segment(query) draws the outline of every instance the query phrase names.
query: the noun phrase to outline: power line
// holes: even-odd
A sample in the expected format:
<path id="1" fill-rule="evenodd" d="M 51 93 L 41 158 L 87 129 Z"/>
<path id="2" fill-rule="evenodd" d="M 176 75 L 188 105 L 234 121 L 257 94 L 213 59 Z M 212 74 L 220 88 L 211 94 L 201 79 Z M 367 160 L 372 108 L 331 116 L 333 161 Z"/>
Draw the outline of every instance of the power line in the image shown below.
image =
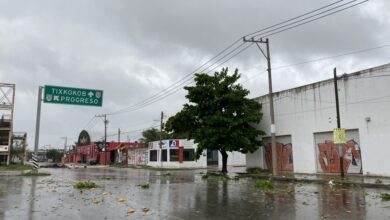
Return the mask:
<path id="1" fill-rule="evenodd" d="M 390 47 L 390 44 L 385 44 L 383 45 L 382 45 L 374 47 L 362 49 L 344 53 L 334 55 L 330 56 L 313 59 L 295 63 L 288 64 L 280 66 L 274 67 L 273 70 L 285 69 L 286 68 L 294 66 L 302 65 L 310 63 L 322 61 L 335 58 L 351 55 L 356 54 L 363 53 L 371 51 L 385 48 Z M 243 84 L 249 81 L 254 78 L 261 76 L 262 75 L 257 74 L 253 76 L 242 82 L 241 83 Z M 261 74 L 267 72 L 265 71 L 263 72 L 259 73 Z"/>
<path id="2" fill-rule="evenodd" d="M 352 3 L 358 1 L 356 0 L 352 0 L 348 2 L 334 7 L 307 17 L 290 23 L 270 30 L 265 32 L 266 33 L 261 33 L 263 31 L 258 31 L 259 33 L 251 37 L 258 37 L 263 38 L 283 32 L 303 25 L 320 19 L 348 9 L 354 7 L 363 3 L 367 2 L 369 0 L 365 0 L 361 2 L 355 4 L 349 5 Z M 318 17 L 316 17 L 322 14 L 326 14 L 325 15 Z M 343 8 L 338 10 L 335 10 L 339 8 Z M 343 6 L 348 6 L 346 7 Z M 306 21 L 304 22 L 301 21 Z"/>
<path id="3" fill-rule="evenodd" d="M 310 11 L 301 15 L 286 20 L 278 23 L 259 30 L 246 35 L 243 37 L 250 37 L 250 36 L 266 30 L 268 30 L 275 27 L 279 26 L 283 24 L 285 24 L 291 21 L 293 21 L 297 19 L 313 13 L 321 10 L 336 4 L 341 2 L 345 0 L 340 0 L 338 1 L 337 1 L 319 8 L 312 11 Z"/>
<path id="4" fill-rule="evenodd" d="M 219 64 L 217 63 L 220 61 L 230 54 L 231 54 L 240 49 L 243 44 L 240 44 L 230 51 L 229 50 L 231 48 L 238 43 L 240 39 L 238 39 L 211 59 L 195 70 L 195 71 L 188 74 L 183 78 L 179 80 L 165 89 L 146 99 L 138 103 L 133 105 L 114 112 L 110 113 L 111 115 L 124 113 L 137 110 L 161 100 L 175 93 L 186 85 L 190 84 L 194 76 L 193 75 L 195 72 L 205 66 L 213 60 L 214 60 L 227 51 L 229 51 L 227 55 L 226 53 L 224 56 L 201 70 L 204 71 L 216 65 L 212 70 L 217 68 L 224 63 L 231 59 L 231 57 Z M 336 13 L 343 11 L 347 9 L 363 3 L 369 0 L 364 1 L 336 11 L 317 18 L 312 19 L 303 23 L 298 24 L 292 27 L 287 27 L 298 22 L 294 22 L 288 25 L 284 25 L 282 29 L 276 33 L 274 29 L 267 31 L 261 34 L 270 34 L 265 36 L 273 35 L 308 23 L 330 15 Z M 338 1 L 331 4 L 312 11 L 280 23 L 269 27 L 275 27 L 281 24 L 284 24 L 288 22 L 307 15 L 321 10 L 342 1 Z M 335 7 L 331 9 L 325 11 L 327 12 L 337 9 L 358 0 L 354 0 Z M 325 12 L 321 12 L 314 15 L 310 16 L 310 18 L 317 16 Z M 241 50 L 238 54 L 247 48 Z M 302 19 L 298 21 L 304 21 Z M 259 34 L 255 35 L 259 37 Z"/>

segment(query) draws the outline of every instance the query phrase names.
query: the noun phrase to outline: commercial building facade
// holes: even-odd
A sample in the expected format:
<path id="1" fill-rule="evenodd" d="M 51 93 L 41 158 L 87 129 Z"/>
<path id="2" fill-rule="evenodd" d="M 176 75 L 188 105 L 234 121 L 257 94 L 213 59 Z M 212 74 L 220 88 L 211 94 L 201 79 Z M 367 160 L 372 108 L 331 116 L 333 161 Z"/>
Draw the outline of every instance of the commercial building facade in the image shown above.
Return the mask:
<path id="1" fill-rule="evenodd" d="M 196 151 L 197 145 L 193 140 L 179 139 L 172 139 L 170 140 L 162 140 L 162 144 L 160 149 L 159 141 L 149 142 L 148 153 L 148 160 L 147 165 L 155 167 L 176 168 L 206 168 L 209 166 L 222 166 L 222 157 L 218 150 L 204 150 L 201 155 L 199 159 L 195 160 L 194 156 Z M 245 166 L 245 154 L 238 152 L 228 152 L 228 165 L 235 166 Z"/>
<path id="2" fill-rule="evenodd" d="M 278 165 L 278 169 L 282 171 L 300 173 L 340 173 L 340 165 L 338 148 L 333 142 L 333 129 L 337 127 L 334 79 L 330 79 L 311 84 L 274 93 L 274 100 Z M 343 146 L 342 153 L 344 160 L 344 171 L 348 174 L 356 174 L 386 176 L 390 176 L 390 149 L 388 145 L 390 137 L 390 64 L 340 76 L 337 81 L 339 97 L 341 127 L 346 129 L 346 142 Z M 259 167 L 267 169 L 272 168 L 272 155 L 270 143 L 270 127 L 269 98 L 267 95 L 255 99 L 262 104 L 263 120 L 256 126 L 267 133 L 263 140 L 265 146 L 252 154 L 246 154 L 247 167 Z"/>

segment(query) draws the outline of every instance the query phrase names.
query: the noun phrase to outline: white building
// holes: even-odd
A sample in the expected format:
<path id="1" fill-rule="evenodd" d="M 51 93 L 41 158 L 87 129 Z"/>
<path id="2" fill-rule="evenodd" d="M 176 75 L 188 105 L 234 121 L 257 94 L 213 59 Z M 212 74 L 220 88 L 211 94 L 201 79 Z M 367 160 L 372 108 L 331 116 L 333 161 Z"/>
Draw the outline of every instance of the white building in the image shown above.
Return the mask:
<path id="1" fill-rule="evenodd" d="M 336 173 L 340 170 L 338 149 L 334 144 L 332 132 L 337 126 L 335 92 L 333 79 L 330 79 L 299 87 L 274 93 L 275 118 L 278 154 L 278 169 L 298 173 Z M 346 129 L 347 143 L 343 148 L 344 160 L 344 169 L 348 173 L 360 173 L 366 175 L 390 176 L 390 149 L 388 139 L 390 142 L 390 64 L 349 74 L 345 74 L 338 79 L 341 127 Z M 257 127 L 267 133 L 268 137 L 263 139 L 266 146 L 253 153 L 246 156 L 247 167 L 271 168 L 270 137 L 269 96 L 263 96 L 256 99 L 262 104 L 263 119 Z"/>
<path id="2" fill-rule="evenodd" d="M 198 160 L 195 160 L 194 157 L 197 145 L 192 140 L 178 139 L 174 139 L 170 140 L 163 140 L 162 143 L 161 150 L 159 145 L 159 141 L 150 142 L 148 152 L 148 161 L 147 165 L 155 167 L 174 168 L 206 168 L 209 166 L 222 166 L 222 155 L 218 151 L 214 150 L 204 150 L 202 154 Z M 228 165 L 233 166 L 245 166 L 245 154 L 238 152 L 228 152 Z"/>

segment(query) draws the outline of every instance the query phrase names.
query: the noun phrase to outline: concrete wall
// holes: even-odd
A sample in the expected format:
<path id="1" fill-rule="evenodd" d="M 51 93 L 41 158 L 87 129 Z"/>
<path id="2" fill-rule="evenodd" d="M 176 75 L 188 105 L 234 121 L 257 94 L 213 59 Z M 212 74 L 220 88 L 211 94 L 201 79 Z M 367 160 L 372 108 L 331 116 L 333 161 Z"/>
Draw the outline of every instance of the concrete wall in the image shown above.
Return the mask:
<path id="1" fill-rule="evenodd" d="M 361 153 L 363 175 L 383 175 L 390 176 L 390 149 L 387 144 L 390 139 L 390 64 L 342 76 L 338 81 L 340 109 L 341 127 L 350 130 L 357 130 Z M 293 146 L 294 172 L 301 173 L 318 173 L 318 159 L 315 133 L 331 132 L 337 125 L 334 88 L 333 79 L 316 83 L 275 93 L 274 99 L 276 132 L 277 136 L 289 135 Z M 256 99 L 263 105 L 263 119 L 257 127 L 263 130 L 270 136 L 269 96 L 263 96 Z M 264 165 L 264 161 L 260 158 L 263 153 L 259 151 L 252 154 L 248 154 L 246 160 L 248 166 Z"/>

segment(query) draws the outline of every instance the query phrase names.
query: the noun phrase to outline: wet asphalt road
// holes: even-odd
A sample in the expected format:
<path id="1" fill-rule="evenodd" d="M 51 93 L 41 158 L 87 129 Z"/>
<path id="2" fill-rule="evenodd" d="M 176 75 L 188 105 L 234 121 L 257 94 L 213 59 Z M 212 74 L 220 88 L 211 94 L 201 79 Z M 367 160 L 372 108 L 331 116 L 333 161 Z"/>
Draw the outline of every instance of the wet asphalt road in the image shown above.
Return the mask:
<path id="1" fill-rule="evenodd" d="M 182 171 L 156 171 L 136 169 L 101 168 L 79 169 L 44 169 L 53 175 L 44 177 L 0 176 L 0 219 L 14 220 L 19 219 L 68 219 L 202 219 L 352 219 L 390 219 L 390 202 L 381 200 L 380 193 L 386 192 L 390 194 L 390 190 L 378 189 L 368 189 L 357 187 L 349 187 L 345 188 L 320 184 L 283 183 L 277 184 L 274 190 L 263 190 L 255 187 L 255 180 L 247 178 L 236 180 L 223 181 L 217 178 L 202 179 L 204 170 Z M 73 186 L 78 180 L 89 180 L 94 182 L 100 187 L 90 190 L 77 190 Z M 150 187 L 144 190 L 139 184 L 149 183 Z M 134 209 L 135 213 L 127 213 L 129 207 Z M 148 208 L 149 212 L 143 212 L 143 208 Z M 125 201 L 119 202 L 120 197 Z"/>

